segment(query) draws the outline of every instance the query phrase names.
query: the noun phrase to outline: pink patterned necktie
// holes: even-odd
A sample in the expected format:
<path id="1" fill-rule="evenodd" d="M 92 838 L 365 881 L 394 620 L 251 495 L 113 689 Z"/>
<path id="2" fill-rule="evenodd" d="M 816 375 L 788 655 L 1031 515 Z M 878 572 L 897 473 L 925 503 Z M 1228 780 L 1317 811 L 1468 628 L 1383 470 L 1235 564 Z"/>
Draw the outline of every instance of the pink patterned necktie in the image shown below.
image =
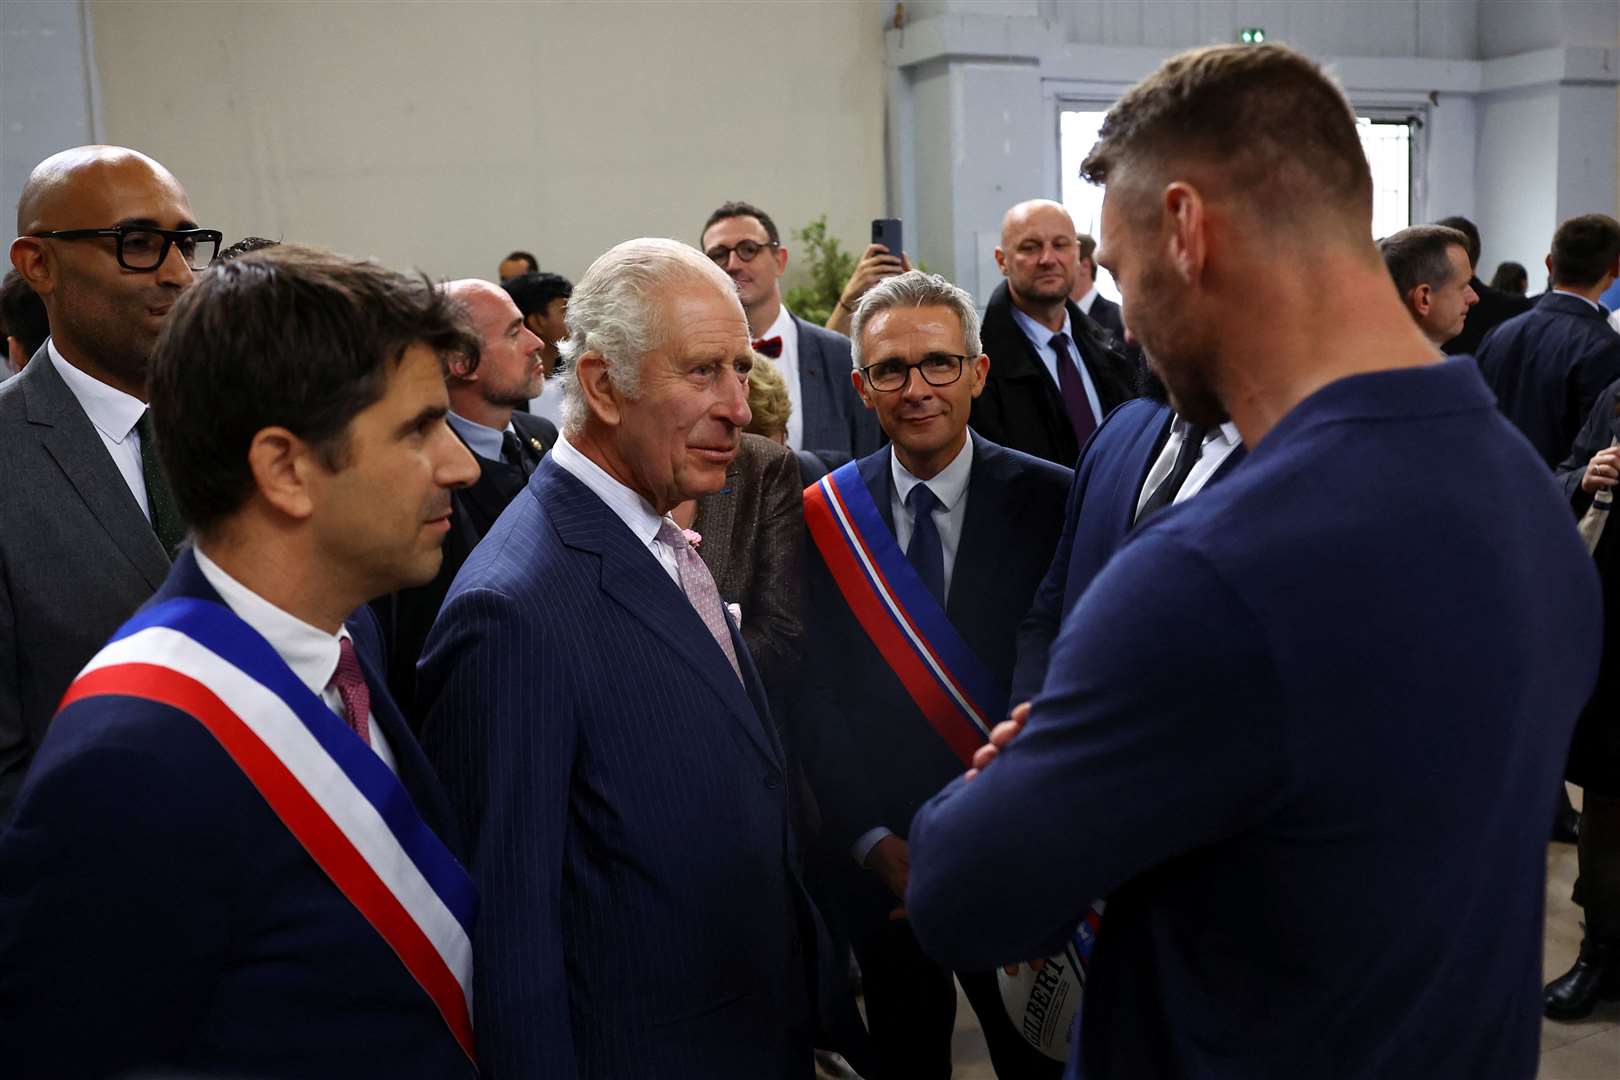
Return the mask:
<path id="1" fill-rule="evenodd" d="M 359 663 L 352 639 L 343 636 L 340 640 L 340 654 L 336 668 L 327 685 L 337 690 L 344 705 L 345 720 L 360 738 L 369 745 L 369 689 Z"/>
<path id="2" fill-rule="evenodd" d="M 664 518 L 655 539 L 674 551 L 681 586 L 684 593 L 725 655 L 734 671 L 741 680 L 740 667 L 722 609 L 720 595 L 708 569 L 681 529 L 670 518 Z"/>

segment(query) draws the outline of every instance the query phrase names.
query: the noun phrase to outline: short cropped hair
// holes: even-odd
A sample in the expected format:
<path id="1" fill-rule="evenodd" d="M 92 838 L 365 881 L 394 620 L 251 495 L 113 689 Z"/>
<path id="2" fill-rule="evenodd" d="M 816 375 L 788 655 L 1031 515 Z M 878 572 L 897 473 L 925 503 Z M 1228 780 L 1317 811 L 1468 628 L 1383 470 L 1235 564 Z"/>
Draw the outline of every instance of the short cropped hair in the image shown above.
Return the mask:
<path id="1" fill-rule="evenodd" d="M 746 216 L 755 218 L 764 228 L 771 243 L 780 245 L 780 235 L 776 225 L 769 215 L 754 205 L 743 201 L 733 200 L 723 204 L 710 214 L 700 233 L 699 244 L 702 245 L 702 238 L 715 223 L 727 219 Z"/>
<path id="2" fill-rule="evenodd" d="M 570 296 L 567 323 L 569 336 L 561 345 L 564 432 L 575 433 L 583 426 L 587 411 L 578 378 L 577 360 L 590 351 L 602 355 L 611 384 L 629 399 L 638 397 L 642 364 L 647 354 L 661 347 L 668 336 L 664 320 L 665 299 L 675 288 L 706 281 L 735 297 L 735 289 L 729 277 L 694 247 L 669 239 L 643 238 L 620 243 L 593 262 Z"/>
<path id="3" fill-rule="evenodd" d="M 1498 265 L 1489 286 L 1497 290 L 1523 295 L 1528 289 L 1528 273 L 1523 265 L 1514 261 L 1503 261 Z"/>
<path id="4" fill-rule="evenodd" d="M 528 267 L 528 272 L 537 272 L 539 268 L 536 256 L 526 251 L 516 250 L 505 257 L 501 262 L 516 261 L 523 261 Z"/>
<path id="5" fill-rule="evenodd" d="M 1095 271 L 1095 253 L 1097 246 L 1097 240 L 1087 233 L 1078 233 L 1076 237 L 1077 249 L 1077 259 L 1090 263 Z"/>
<path id="6" fill-rule="evenodd" d="M 215 259 L 228 261 L 252 252 L 278 246 L 281 242 L 261 237 L 249 236 L 241 239 L 220 251 Z"/>
<path id="7" fill-rule="evenodd" d="M 1403 302 L 1413 288 L 1423 284 L 1437 289 L 1446 284 L 1453 273 L 1448 250 L 1454 246 L 1467 252 L 1467 237 L 1457 229 L 1439 225 L 1418 225 L 1397 232 L 1379 241 L 1378 247 Z"/>
<path id="8" fill-rule="evenodd" d="M 1580 287 L 1595 285 L 1615 264 L 1616 258 L 1620 256 L 1620 222 L 1606 215 L 1594 213 L 1573 217 L 1560 224 L 1553 237 L 1550 258 L 1550 269 L 1554 285 Z"/>
<path id="9" fill-rule="evenodd" d="M 943 277 L 918 270 L 912 270 L 883 280 L 866 292 L 856 307 L 851 324 L 852 361 L 856 369 L 862 368 L 863 339 L 866 328 L 871 319 L 881 312 L 899 307 L 941 306 L 952 310 L 958 318 L 965 348 L 970 359 L 978 357 L 982 352 L 979 314 L 972 296 Z"/>
<path id="10" fill-rule="evenodd" d="M 412 344 L 425 344 L 441 355 L 476 355 L 478 340 L 449 299 L 425 277 L 412 278 L 376 264 L 297 245 L 281 245 L 211 266 L 175 301 L 150 364 L 151 407 L 158 450 L 182 515 L 199 534 L 206 534 L 241 508 L 255 488 L 247 454 L 257 432 L 279 425 L 313 446 L 328 469 L 341 469 L 347 459 L 349 422 L 384 395 L 388 377 Z"/>
<path id="11" fill-rule="evenodd" d="M 1463 234 L 1466 239 L 1465 248 L 1469 256 L 1470 264 L 1477 268 L 1482 249 L 1481 235 L 1476 224 L 1464 216 L 1454 215 L 1439 220 L 1435 224 L 1454 229 Z"/>
<path id="12" fill-rule="evenodd" d="M 530 272 L 504 280 L 501 284 L 523 316 L 543 314 L 554 299 L 571 297 L 574 285 L 561 275 L 547 272 Z"/>
<path id="13" fill-rule="evenodd" d="M 1240 192 L 1263 221 L 1285 225 L 1322 212 L 1349 229 L 1370 231 L 1372 188 L 1370 170 L 1357 133 L 1354 113 L 1341 89 L 1315 62 L 1285 46 L 1269 44 L 1209 46 L 1180 53 L 1131 89 L 1107 113 L 1096 144 L 1082 163 L 1082 175 L 1092 183 L 1105 184 L 1120 171 L 1158 178 L 1166 166 L 1197 162 L 1213 166 L 1212 174 L 1231 191 Z"/>
<path id="14" fill-rule="evenodd" d="M 23 347 L 26 358 L 31 358 L 43 345 L 50 332 L 47 311 L 43 301 L 17 270 L 9 270 L 0 283 L 0 323 L 6 336 L 16 337 Z"/>
<path id="15" fill-rule="evenodd" d="M 756 352 L 753 356 L 753 365 L 749 375 L 748 400 L 752 416 L 744 431 L 769 437 L 785 431 L 792 413 L 791 399 L 782 373 L 773 361 Z"/>

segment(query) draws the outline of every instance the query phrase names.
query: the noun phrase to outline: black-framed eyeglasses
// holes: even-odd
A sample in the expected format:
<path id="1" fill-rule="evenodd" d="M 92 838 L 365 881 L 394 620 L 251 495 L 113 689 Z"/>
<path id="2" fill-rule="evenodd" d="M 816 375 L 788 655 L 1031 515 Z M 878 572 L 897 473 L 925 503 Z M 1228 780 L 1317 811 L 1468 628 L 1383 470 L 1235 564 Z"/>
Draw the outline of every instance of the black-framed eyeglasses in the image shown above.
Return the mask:
<path id="1" fill-rule="evenodd" d="M 206 229 L 169 230 L 150 226 L 122 225 L 110 228 L 61 230 L 29 234 L 33 238 L 68 240 L 110 237 L 115 239 L 117 262 L 125 269 L 137 272 L 151 271 L 162 265 L 172 246 L 177 247 L 189 267 L 194 270 L 206 269 L 217 254 L 222 238 L 221 231 Z"/>
<path id="2" fill-rule="evenodd" d="M 746 239 L 732 246 L 717 245 L 706 250 L 705 255 L 723 269 L 731 256 L 734 252 L 743 263 L 752 262 L 762 250 L 779 248 L 779 241 L 769 241 L 764 244 Z"/>
<path id="3" fill-rule="evenodd" d="M 869 386 L 876 391 L 892 392 L 901 390 L 909 383 L 911 370 L 916 369 L 930 386 L 943 387 L 959 381 L 967 356 L 939 353 L 932 353 L 915 363 L 907 363 L 897 360 L 887 360 L 864 366 L 860 369 Z"/>

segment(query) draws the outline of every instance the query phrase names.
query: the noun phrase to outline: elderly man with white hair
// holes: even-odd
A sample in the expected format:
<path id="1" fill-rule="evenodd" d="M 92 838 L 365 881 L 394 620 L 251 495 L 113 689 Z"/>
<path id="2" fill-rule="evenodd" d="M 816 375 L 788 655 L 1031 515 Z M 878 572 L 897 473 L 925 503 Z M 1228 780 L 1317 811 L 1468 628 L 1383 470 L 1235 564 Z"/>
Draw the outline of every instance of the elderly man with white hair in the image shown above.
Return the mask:
<path id="1" fill-rule="evenodd" d="M 472 554 L 454 583 L 428 641 L 420 669 L 419 692 L 428 712 L 424 742 L 447 786 L 469 842 L 470 868 L 483 898 L 476 946 L 480 1065 L 501 1077 L 810 1077 L 817 917 L 792 867 L 783 755 L 755 667 L 696 550 L 668 514 L 676 504 L 720 490 L 750 414 L 746 400 L 751 338 L 731 281 L 695 249 L 664 239 L 619 244 L 592 264 L 570 300 L 563 434 L 528 485 Z"/>

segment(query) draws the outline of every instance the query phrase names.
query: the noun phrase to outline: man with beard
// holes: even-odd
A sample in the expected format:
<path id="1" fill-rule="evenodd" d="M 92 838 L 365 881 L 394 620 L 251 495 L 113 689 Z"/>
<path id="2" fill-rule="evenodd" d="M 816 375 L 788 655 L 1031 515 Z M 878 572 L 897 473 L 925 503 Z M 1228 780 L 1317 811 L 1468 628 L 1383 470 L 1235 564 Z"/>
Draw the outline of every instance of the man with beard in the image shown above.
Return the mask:
<path id="1" fill-rule="evenodd" d="M 420 721 L 414 706 L 416 664 L 438 608 L 465 559 L 524 485 L 558 436 L 552 422 L 516 409 L 539 394 L 544 380 L 541 355 L 544 342 L 528 328 L 525 318 L 505 289 L 476 278 L 447 282 L 443 291 L 465 314 L 478 341 L 478 355 L 453 357 L 445 375 L 451 410 L 447 417 L 450 427 L 472 453 L 480 471 L 476 483 L 452 492 L 453 513 L 443 547 L 444 557 L 436 577 L 428 584 L 381 598 L 373 603 L 389 643 L 389 686 L 413 726 Z"/>
<path id="2" fill-rule="evenodd" d="M 1006 279 L 992 294 L 984 313 L 983 345 L 992 362 L 984 392 L 974 401 L 971 424 L 975 431 L 994 442 L 1067 466 L 1074 465 L 1082 445 L 1110 411 L 1135 393 L 1132 366 L 1070 298 L 1075 282 L 1078 241 L 1071 217 L 1059 203 L 1033 199 L 1010 208 L 1004 217 L 996 260 Z"/>
<path id="3" fill-rule="evenodd" d="M 51 336 L 18 377 L 0 387 L 0 637 L 0 653 L 0 822 L 4 819 L 53 712 L 72 678 L 117 627 L 162 583 L 185 531 L 156 456 L 147 405 L 147 364 L 171 305 L 218 250 L 220 232 L 198 229 L 184 191 L 170 171 L 144 154 L 116 146 L 83 146 L 48 157 L 33 170 L 18 203 L 18 235 L 9 249 L 13 267 L 45 303 Z"/>
<path id="4" fill-rule="evenodd" d="M 1602 628 L 1595 571 L 1541 462 L 1502 418 L 1473 367 L 1442 362 L 1401 305 L 1371 237 L 1372 183 L 1348 101 L 1314 62 L 1280 45 L 1204 47 L 1172 58 L 1113 106 L 1082 171 L 1105 188 L 1102 263 L 1121 284 L 1125 314 L 1184 420 L 1211 427 L 1229 415 L 1250 452 L 1242 468 L 1185 506 L 1150 519 L 1116 554 L 1065 619 L 1026 724 L 1001 724 L 968 773 L 923 807 L 912 824 L 907 908 L 921 945 L 944 964 L 969 968 L 1055 954 L 1094 899 L 1109 901 L 1091 964 L 1068 1073 L 1090 1078 L 1184 1076 L 1532 1075 L 1539 1053 L 1546 798 L 1560 774 L 1574 719 L 1594 683 Z"/>

